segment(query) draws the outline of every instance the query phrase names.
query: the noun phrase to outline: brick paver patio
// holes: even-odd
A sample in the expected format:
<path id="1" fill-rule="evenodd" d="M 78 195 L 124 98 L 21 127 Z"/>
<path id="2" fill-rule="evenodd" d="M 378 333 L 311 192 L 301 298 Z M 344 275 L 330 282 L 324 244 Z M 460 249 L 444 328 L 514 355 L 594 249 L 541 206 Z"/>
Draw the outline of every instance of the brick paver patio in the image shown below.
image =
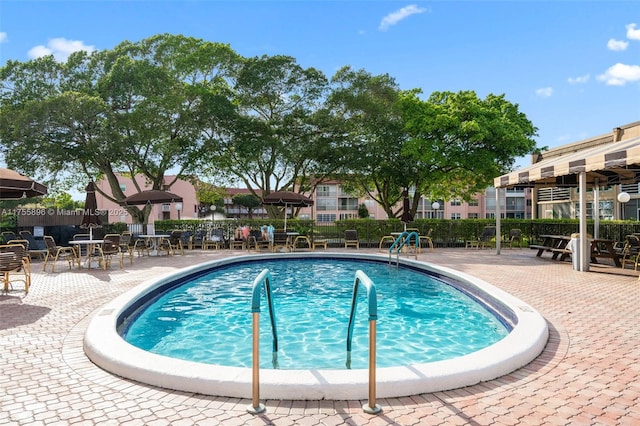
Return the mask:
<path id="1" fill-rule="evenodd" d="M 92 316 L 103 304 L 150 277 L 198 262 L 239 253 L 227 251 L 189 251 L 183 256 L 135 259 L 133 266 L 126 263 L 124 270 L 69 270 L 60 262 L 55 273 L 42 273 L 41 263 L 34 262 L 32 287 L 28 297 L 16 289 L 0 298 L 0 425 L 11 425 L 368 425 L 640 425 L 640 285 L 637 272 L 606 265 L 593 266 L 589 273 L 573 271 L 570 264 L 535 257 L 533 250 L 504 249 L 499 257 L 493 250 L 438 249 L 421 253 L 419 259 L 467 272 L 510 292 L 538 309 L 549 322 L 550 339 L 543 353 L 531 364 L 499 379 L 456 390 L 376 401 L 384 410 L 377 416 L 365 414 L 360 406 L 367 401 L 263 401 L 268 411 L 258 416 L 245 412 L 251 400 L 206 396 L 164 390 L 116 377 L 91 364 L 82 351 L 83 332 Z"/>

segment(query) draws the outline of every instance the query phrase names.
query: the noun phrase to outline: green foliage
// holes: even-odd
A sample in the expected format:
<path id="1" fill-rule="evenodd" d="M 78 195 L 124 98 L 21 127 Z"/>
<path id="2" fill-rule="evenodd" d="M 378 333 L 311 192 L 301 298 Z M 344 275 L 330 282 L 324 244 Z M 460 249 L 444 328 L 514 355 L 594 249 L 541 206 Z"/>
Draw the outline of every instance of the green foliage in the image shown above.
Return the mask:
<path id="1" fill-rule="evenodd" d="M 42 199 L 42 203 L 46 206 L 64 210 L 73 210 L 84 207 L 84 201 L 73 200 L 70 194 L 65 192 L 58 194 L 54 197 L 47 197 Z"/>
<path id="2" fill-rule="evenodd" d="M 358 217 L 362 219 L 369 218 L 369 211 L 366 205 L 364 204 L 360 204 L 358 208 Z"/>
<path id="3" fill-rule="evenodd" d="M 233 204 L 234 204 L 247 208 L 249 218 L 252 218 L 253 210 L 261 205 L 261 201 L 258 197 L 253 194 L 237 194 L 232 199 Z"/>
<path id="4" fill-rule="evenodd" d="M 5 231 L 12 231 L 16 229 L 17 227 L 17 215 L 14 213 L 7 213 L 5 214 L 0 214 L 0 230 Z"/>
<path id="5" fill-rule="evenodd" d="M 471 196 L 491 185 L 494 178 L 510 170 L 516 158 L 532 152 L 535 148 L 534 136 L 537 130 L 524 114 L 518 110 L 518 105 L 508 102 L 503 95 L 489 95 L 482 100 L 472 91 L 462 91 L 457 93 L 447 92 L 433 92 L 426 102 L 412 94 L 405 94 L 399 103 L 405 124 L 408 138 L 402 149 L 403 154 L 419 173 L 420 180 L 416 185 L 417 192 L 427 195 L 431 198 L 468 200 Z"/>
<path id="6" fill-rule="evenodd" d="M 85 183 L 89 180 L 106 179 L 110 188 L 103 195 L 117 203 L 124 197 L 116 175 L 141 176 L 155 190 L 173 184 L 164 177 L 169 170 L 177 170 L 176 179 L 205 176 L 215 180 L 241 182 L 257 197 L 285 188 L 310 193 L 327 178 L 343 179 L 345 188 L 374 198 L 391 218 L 401 214 L 395 206 L 405 188 L 415 188 L 411 209 L 414 216 L 421 195 L 439 199 L 466 198 L 490 184 L 493 178 L 509 170 L 516 158 L 534 151 L 536 127 L 503 95 L 491 94 L 480 100 L 473 91 L 435 92 L 425 101 L 419 97 L 420 89 L 401 90 L 393 77 L 343 67 L 330 80 L 319 69 L 302 67 L 293 57 L 283 55 L 242 58 L 227 45 L 179 35 L 159 34 L 137 42 L 124 41 L 111 49 L 92 53 L 76 52 L 61 64 L 51 56 L 22 62 L 10 61 L 0 69 L 0 150 L 8 165 L 34 176 L 47 176 L 54 193 L 57 186 Z M 211 187 L 197 191 L 203 205 L 219 204 L 221 194 Z M 136 222 L 146 223 L 150 208 L 126 207 Z M 64 173 L 73 168 L 81 173 Z"/>

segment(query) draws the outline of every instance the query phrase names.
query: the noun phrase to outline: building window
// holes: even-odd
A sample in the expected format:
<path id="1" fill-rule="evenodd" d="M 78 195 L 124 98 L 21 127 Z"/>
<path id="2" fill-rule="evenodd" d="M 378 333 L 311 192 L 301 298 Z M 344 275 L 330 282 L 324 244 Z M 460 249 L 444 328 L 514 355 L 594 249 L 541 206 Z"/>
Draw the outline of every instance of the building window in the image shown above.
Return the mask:
<path id="1" fill-rule="evenodd" d="M 459 200 L 452 200 L 450 204 L 452 206 L 461 206 L 461 201 Z"/>
<path id="2" fill-rule="evenodd" d="M 336 219 L 336 215 L 334 214 L 317 214 L 317 222 L 322 223 L 331 223 L 335 222 Z"/>
<path id="3" fill-rule="evenodd" d="M 321 185 L 317 187 L 316 192 L 317 196 L 322 197 L 327 197 L 336 196 L 337 192 L 337 190 L 336 185 Z"/>
<path id="4" fill-rule="evenodd" d="M 473 199 L 469 201 L 468 205 L 471 206 L 479 206 L 479 203 L 477 199 Z"/>
<path id="5" fill-rule="evenodd" d="M 453 220 L 460 220 L 461 218 L 461 213 L 451 213 L 451 217 L 449 217 Z"/>
<path id="6" fill-rule="evenodd" d="M 479 218 L 478 213 L 469 213 L 468 216 L 469 219 L 477 219 Z"/>
<path id="7" fill-rule="evenodd" d="M 342 196 L 351 197 L 353 194 L 350 192 L 342 188 L 345 188 L 341 185 L 340 184 L 338 192 L 338 196 Z"/>
<path id="8" fill-rule="evenodd" d="M 338 205 L 338 210 L 357 210 L 358 208 L 358 199 L 356 198 L 340 198 L 338 199 L 339 207 Z"/>
<path id="9" fill-rule="evenodd" d="M 337 200 L 334 198 L 318 198 L 316 201 L 318 211 L 337 210 Z"/>
<path id="10" fill-rule="evenodd" d="M 358 218 L 357 214 L 341 213 L 340 216 L 340 220 L 352 219 L 356 219 Z"/>

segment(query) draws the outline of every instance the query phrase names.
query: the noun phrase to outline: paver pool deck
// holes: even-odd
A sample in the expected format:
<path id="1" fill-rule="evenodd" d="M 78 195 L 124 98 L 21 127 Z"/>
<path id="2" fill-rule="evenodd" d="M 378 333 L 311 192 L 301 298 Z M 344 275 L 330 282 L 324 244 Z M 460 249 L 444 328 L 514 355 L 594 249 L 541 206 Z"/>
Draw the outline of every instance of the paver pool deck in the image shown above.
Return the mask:
<path id="1" fill-rule="evenodd" d="M 497 256 L 494 250 L 440 249 L 422 252 L 417 259 L 469 273 L 510 293 L 536 308 L 549 322 L 550 338 L 542 354 L 530 364 L 498 379 L 455 390 L 397 398 L 376 399 L 383 411 L 377 415 L 365 414 L 361 407 L 366 401 L 311 401 L 265 400 L 266 412 L 255 416 L 246 412 L 252 400 L 199 395 L 162 389 L 114 376 L 93 365 L 82 352 L 82 337 L 88 323 L 102 305 L 149 278 L 200 262 L 242 253 L 238 251 L 185 251 L 185 256 L 136 258 L 131 266 L 126 258 L 125 268 L 69 270 L 64 262 L 59 262 L 54 273 L 43 273 L 41 262 L 33 262 L 32 287 L 27 296 L 16 288 L 7 295 L 0 295 L 0 425 L 397 425 L 640 425 L 640 285 L 637 272 L 607 264 L 592 266 L 590 272 L 573 271 L 570 263 L 537 257 L 532 249 L 506 249 Z"/>

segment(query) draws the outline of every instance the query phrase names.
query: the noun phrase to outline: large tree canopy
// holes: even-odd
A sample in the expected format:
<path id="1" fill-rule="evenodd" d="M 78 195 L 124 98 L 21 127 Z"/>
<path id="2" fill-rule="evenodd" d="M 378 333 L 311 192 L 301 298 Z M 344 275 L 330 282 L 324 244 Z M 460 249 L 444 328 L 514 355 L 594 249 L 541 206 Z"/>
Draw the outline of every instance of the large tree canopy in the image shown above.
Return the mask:
<path id="1" fill-rule="evenodd" d="M 417 192 L 426 195 L 431 199 L 467 199 L 492 184 L 494 178 L 511 169 L 516 158 L 532 152 L 535 147 L 534 137 L 537 130 L 524 114 L 518 110 L 518 106 L 507 101 L 504 95 L 489 95 L 482 100 L 472 91 L 462 91 L 457 93 L 447 92 L 434 92 L 426 101 L 419 99 L 415 93 L 406 93 L 398 103 L 402 112 L 408 139 L 403 147 L 403 154 L 418 172 L 422 182 L 416 183 Z"/>
<path id="2" fill-rule="evenodd" d="M 402 188 L 412 185 L 415 175 L 412 165 L 402 156 L 402 147 L 406 139 L 403 120 L 397 105 L 401 92 L 394 79 L 388 75 L 374 76 L 363 70 L 354 71 L 349 67 L 344 67 L 335 74 L 332 80 L 333 88 L 327 102 L 327 109 L 335 119 L 334 140 L 340 147 L 341 155 L 337 155 L 333 160 L 342 171 L 341 180 L 348 183 L 348 188 L 357 193 L 366 194 L 381 205 L 390 218 L 399 214 L 399 210 L 394 208 L 401 196 Z"/>
<path id="3" fill-rule="evenodd" d="M 177 170 L 178 177 L 193 172 L 194 159 L 202 153 L 201 135 L 212 119 L 208 115 L 212 110 L 225 111 L 232 109 L 228 97 L 218 95 L 228 91 L 225 76 L 236 55 L 228 46 L 181 36 L 158 35 L 137 43 L 123 42 L 112 50 L 96 52 L 90 55 L 80 52 L 71 55 L 66 63 L 56 63 L 51 56 L 22 63 L 12 61 L 0 70 L 3 86 L 0 93 L 0 137 L 8 165 L 20 165 L 21 170 L 42 175 L 64 176 L 80 184 L 103 177 L 109 182 L 111 193 L 104 194 L 116 202 L 124 198 L 116 174 L 142 175 L 153 189 L 162 189 L 168 169 Z M 129 211 L 140 221 L 146 221 L 149 210 L 130 206 Z"/>
<path id="4" fill-rule="evenodd" d="M 225 178 L 231 176 L 245 185 L 255 196 L 260 198 L 274 191 L 283 190 L 295 190 L 302 193 L 311 193 L 321 179 L 333 170 L 327 168 L 326 158 L 331 155 L 330 141 L 322 136 L 324 132 L 317 117 L 319 108 L 328 88 L 328 81 L 322 72 L 313 68 L 302 68 L 293 58 L 286 56 L 263 56 L 252 58 L 239 58 L 234 68 L 232 95 L 232 103 L 237 106 L 235 119 L 219 125 L 206 142 L 207 150 L 200 160 L 204 162 L 202 170 L 214 174 L 221 169 L 226 173 Z M 280 213 L 277 207 L 269 207 L 268 211 L 272 217 Z"/>
<path id="5" fill-rule="evenodd" d="M 331 113 L 340 117 L 345 135 L 337 138 L 351 147 L 346 152 L 349 159 L 342 178 L 378 202 L 390 217 L 398 217 L 402 211 L 396 207 L 404 189 L 414 189 L 410 212 L 415 215 L 420 198 L 424 195 L 431 199 L 468 199 L 491 184 L 494 177 L 510 169 L 515 159 L 531 152 L 535 147 L 535 128 L 517 106 L 505 100 L 504 96 L 489 95 L 486 99 L 479 99 L 474 92 L 436 92 L 426 100 L 421 100 L 419 90 L 403 91 L 398 88 L 394 79 L 387 75 L 374 76 L 363 70 L 355 71 L 347 67 L 337 72 L 332 81 L 335 85 L 328 102 Z"/>
<path id="6" fill-rule="evenodd" d="M 279 55 L 243 58 L 226 45 L 178 35 L 162 34 L 134 43 L 126 41 L 110 50 L 72 54 L 65 63 L 58 63 L 50 56 L 25 62 L 10 61 L 0 69 L 0 148 L 9 166 L 37 177 L 65 177 L 82 189 L 88 180 L 106 178 L 112 192 L 103 194 L 117 202 L 124 197 L 116 175 L 143 176 L 152 189 L 163 189 L 169 171 L 178 178 L 242 182 L 258 198 L 278 190 L 293 190 L 308 194 L 327 178 L 340 178 L 350 190 L 373 197 L 391 217 L 400 215 L 396 206 L 404 189 L 415 188 L 412 208 L 414 215 L 421 195 L 432 198 L 466 198 L 491 184 L 493 178 L 509 170 L 516 158 L 535 150 L 535 128 L 521 112 L 502 95 L 490 95 L 480 100 L 473 91 L 433 93 L 427 100 L 420 99 L 420 90 L 402 91 L 392 77 L 344 67 L 329 80 L 319 69 L 301 67 L 293 57 Z M 141 222 L 146 222 L 150 208 L 129 207 L 130 213 Z M 208 203 L 216 202 L 214 194 L 209 191 Z M 283 213 L 270 209 L 271 216 Z"/>

